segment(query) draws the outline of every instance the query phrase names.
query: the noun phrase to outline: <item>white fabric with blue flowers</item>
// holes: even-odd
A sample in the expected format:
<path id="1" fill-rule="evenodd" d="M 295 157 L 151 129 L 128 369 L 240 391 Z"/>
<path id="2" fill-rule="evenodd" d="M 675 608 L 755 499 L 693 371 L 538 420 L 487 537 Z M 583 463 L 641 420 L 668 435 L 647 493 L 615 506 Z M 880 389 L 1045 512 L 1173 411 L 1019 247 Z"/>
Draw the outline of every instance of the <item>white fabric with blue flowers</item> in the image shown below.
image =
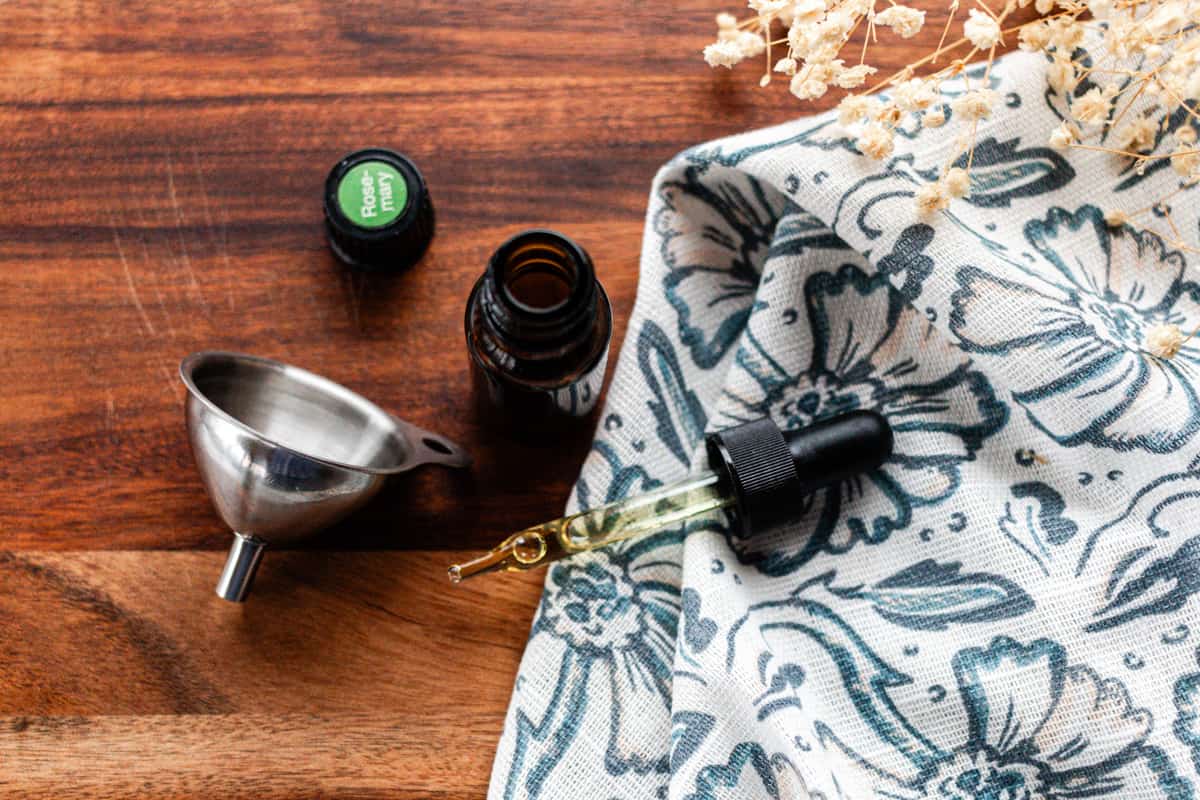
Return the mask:
<path id="1" fill-rule="evenodd" d="M 978 129 L 971 196 L 925 222 L 915 216 L 913 190 L 953 157 L 953 131 L 904 128 L 886 164 L 863 159 L 829 114 L 684 151 L 657 175 L 650 200 L 637 302 L 595 442 L 571 502 L 591 507 L 672 482 L 704 466 L 702 434 L 767 414 L 789 428 L 854 407 L 880 410 L 895 428 L 896 452 L 879 471 L 798 501 L 796 530 L 742 541 L 716 516 L 552 566 L 495 759 L 491 798 L 747 798 L 1049 800 L 1195 798 L 1200 790 L 1200 475 L 1193 462 L 1200 450 L 1200 347 L 1192 339 L 1170 360 L 1143 352 L 1146 329 L 1165 322 L 1190 332 L 1200 323 L 1200 285 L 1186 255 L 1154 232 L 1105 225 L 1104 210 L 1148 207 L 1178 184 L 1166 160 L 1140 174 L 1105 153 L 1060 154 L 1043 143 L 1064 113 L 1064 99 L 1046 90 L 1040 57 L 1009 57 L 988 79 L 1005 105 Z M 1176 196 L 1172 218 L 1190 242 L 1199 234 L 1194 197 Z M 1172 236 L 1166 220 L 1150 216 L 1147 225 Z M 1170 126 L 1195 123 L 1179 113 Z"/>

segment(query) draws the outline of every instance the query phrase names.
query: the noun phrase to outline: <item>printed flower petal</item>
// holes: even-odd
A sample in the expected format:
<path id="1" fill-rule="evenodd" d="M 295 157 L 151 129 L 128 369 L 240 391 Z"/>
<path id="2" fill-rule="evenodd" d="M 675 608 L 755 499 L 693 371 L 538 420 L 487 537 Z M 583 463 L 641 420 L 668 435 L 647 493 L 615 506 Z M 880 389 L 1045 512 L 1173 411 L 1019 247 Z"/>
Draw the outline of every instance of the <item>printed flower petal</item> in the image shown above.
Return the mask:
<path id="1" fill-rule="evenodd" d="M 1089 798 L 1100 797 L 1124 800 L 1128 798 L 1163 800 L 1191 800 L 1193 792 L 1190 782 L 1179 775 L 1165 752 L 1156 747 L 1141 745 L 1104 769 L 1076 774 L 1056 774 L 1052 776 L 1054 793 L 1048 796 L 1055 798 Z"/>
<path id="2" fill-rule="evenodd" d="M 1127 690 L 1118 680 L 1101 680 L 1095 672 L 1085 666 L 1073 666 L 1066 671 L 1062 693 L 1050 718 L 1034 739 L 1037 751 L 1055 772 L 1095 768 L 1121 752 L 1142 742 L 1152 729 L 1152 717 L 1147 709 L 1133 708 Z"/>
<path id="3" fill-rule="evenodd" d="M 814 369 L 840 375 L 852 372 L 863 362 L 869 360 L 895 327 L 900 315 L 902 301 L 889 290 L 890 286 L 880 275 L 870 275 L 855 265 L 845 264 L 835 273 L 816 273 L 805 284 L 805 295 L 816 348 L 813 355 Z"/>
<path id="4" fill-rule="evenodd" d="M 1109 289 L 1115 297 L 1145 312 L 1159 311 L 1173 299 L 1178 289 L 1178 283 L 1186 268 L 1186 259 L 1180 251 L 1172 249 L 1154 232 L 1140 231 L 1126 226 L 1115 230 L 1107 229 L 1105 233 L 1109 238 L 1111 259 L 1108 275 Z"/>
<path id="5" fill-rule="evenodd" d="M 953 664 L 958 686 L 970 720 L 970 747 L 988 746 L 1003 754 L 1016 748 L 1027 739 L 1036 736 L 1050 715 L 1062 690 L 1065 655 L 1060 645 L 1043 639 L 1024 647 L 1008 637 L 997 637 L 986 650 L 971 648 L 961 651 L 955 656 Z"/>
<path id="6" fill-rule="evenodd" d="M 995 396 L 988 381 L 980 374 L 961 366 L 935 383 L 924 385 L 911 385 L 897 390 L 885 391 L 880 399 L 879 410 L 889 419 L 895 436 L 894 459 L 905 463 L 916 462 L 942 465 L 972 458 L 986 436 L 1003 424 L 1007 416 L 1007 409 Z"/>
<path id="7" fill-rule="evenodd" d="M 921 314 L 906 304 L 900 312 L 894 327 L 871 355 L 870 360 L 873 373 L 889 384 L 910 385 L 918 386 L 936 384 L 955 372 L 966 362 L 959 348 Z"/>
<path id="8" fill-rule="evenodd" d="M 670 705 L 669 701 L 671 682 L 670 651 L 662 655 L 647 648 L 622 653 L 609 664 L 609 698 L 599 686 L 591 699 L 611 710 L 611 735 L 605 759 L 606 767 L 615 774 L 627 772 L 644 773 L 652 771 L 663 772 L 667 770 L 669 756 L 660 742 L 648 741 L 643 734 L 646 719 L 661 719 L 663 727 L 670 728 Z"/>
<path id="9" fill-rule="evenodd" d="M 1064 368 L 1062 376 L 1029 390 L 1015 393 L 1037 425 L 1064 444 L 1073 445 L 1089 441 L 1100 442 L 1107 427 L 1122 416 L 1133 401 L 1135 394 L 1145 382 L 1149 368 L 1143 359 L 1132 353 L 1117 350 L 1094 341 L 1075 339 L 1074 352 L 1063 348 L 1057 353 Z M 1126 449 L 1113 442 L 1104 441 L 1106 445 Z"/>
<path id="10" fill-rule="evenodd" d="M 1186 263 L 1182 253 L 1167 248 L 1159 236 L 1147 231 L 1138 231 L 1128 226 L 1114 230 L 1106 224 L 1103 212 L 1095 206 L 1085 205 L 1073 212 L 1053 207 L 1045 219 L 1032 221 L 1026 225 L 1025 234 L 1030 243 L 1062 276 L 1079 290 L 1103 300 L 1115 300 L 1129 303 L 1143 312 L 1161 308 L 1177 284 Z"/>
<path id="11" fill-rule="evenodd" d="M 1102 430 L 1105 437 L 1115 449 L 1124 450 L 1138 447 L 1154 452 L 1170 452 L 1179 448 L 1200 428 L 1200 402 L 1193 382 L 1197 379 L 1196 372 L 1192 370 L 1190 375 L 1181 373 L 1178 362 L 1153 361 L 1130 354 L 1128 360 L 1140 360 L 1139 369 L 1142 378 L 1135 384 L 1124 383 L 1129 399 L 1122 413 L 1103 426 Z"/>
<path id="12" fill-rule="evenodd" d="M 1034 346 L 1072 345 L 1074 338 L 1087 335 L 1090 329 L 1083 320 L 1078 310 L 1047 285 L 1038 288 L 1015 281 L 997 277 L 976 267 L 968 266 L 958 270 L 957 277 L 960 287 L 952 296 L 951 330 L 969 351 L 1002 354 L 1007 354 L 1019 348 Z"/>
<path id="13" fill-rule="evenodd" d="M 694 166 L 681 168 L 679 178 L 662 182 L 659 194 L 663 205 L 654 221 L 655 230 L 661 238 L 661 257 L 669 270 L 663 280 L 666 298 L 678 313 L 680 340 L 689 348 L 698 367 L 711 368 L 724 356 L 746 324 L 776 224 L 788 201 L 782 195 L 739 171 L 715 167 L 704 171 Z"/>

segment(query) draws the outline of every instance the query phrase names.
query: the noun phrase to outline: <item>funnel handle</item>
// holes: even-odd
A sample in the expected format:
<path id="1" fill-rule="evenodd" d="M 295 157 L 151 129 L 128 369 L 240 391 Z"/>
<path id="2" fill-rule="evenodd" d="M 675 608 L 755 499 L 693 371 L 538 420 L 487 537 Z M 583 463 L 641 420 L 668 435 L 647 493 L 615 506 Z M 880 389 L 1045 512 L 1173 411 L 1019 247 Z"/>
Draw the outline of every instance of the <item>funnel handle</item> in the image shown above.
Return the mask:
<path id="1" fill-rule="evenodd" d="M 266 542 L 234 531 L 234 538 L 224 567 L 216 587 L 216 594 L 223 599 L 232 602 L 243 602 L 247 596 L 266 547 Z"/>
<path id="2" fill-rule="evenodd" d="M 410 457 L 406 459 L 405 470 L 425 464 L 436 464 L 451 467 L 465 467 L 471 465 L 471 458 L 463 449 L 448 439 L 393 416 L 394 421 L 405 434 L 412 449 Z"/>

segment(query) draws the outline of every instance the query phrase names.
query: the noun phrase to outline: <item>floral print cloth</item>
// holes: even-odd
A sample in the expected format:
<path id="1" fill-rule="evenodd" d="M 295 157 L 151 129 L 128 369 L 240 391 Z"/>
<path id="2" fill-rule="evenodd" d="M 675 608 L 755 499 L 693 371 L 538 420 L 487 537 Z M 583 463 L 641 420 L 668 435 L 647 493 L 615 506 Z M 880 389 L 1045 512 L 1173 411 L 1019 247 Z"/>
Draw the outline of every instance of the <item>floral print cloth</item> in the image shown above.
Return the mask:
<path id="1" fill-rule="evenodd" d="M 638 297 L 595 444 L 578 480 L 572 506 L 592 506 L 664 485 L 705 467 L 702 434 L 767 414 L 789 428 L 853 408 L 878 409 L 895 427 L 895 454 L 878 471 L 798 499 L 796 529 L 743 540 L 718 516 L 709 516 L 551 567 L 495 760 L 491 798 L 782 798 L 1056 800 L 1195 798 L 1200 792 L 1200 470 L 1200 346 L 1192 339 L 1170 360 L 1145 353 L 1146 330 L 1170 322 L 1189 334 L 1200 322 L 1200 278 L 1161 217 L 1147 216 L 1147 230 L 1105 224 L 1105 210 L 1149 206 L 1178 185 L 1166 160 L 1139 173 L 1106 153 L 1054 152 L 1043 143 L 1064 112 L 1064 99 L 1046 89 L 1040 56 L 1021 54 L 967 80 L 992 85 L 1006 107 L 978 127 L 970 197 L 924 221 L 914 215 L 914 189 L 954 157 L 953 132 L 907 127 L 888 162 L 865 160 L 829 114 L 696 147 L 675 158 L 656 176 L 649 206 Z M 1189 241 L 1198 234 L 1196 201 L 1186 193 L 1174 198 L 1173 218 Z M 1170 125 L 1196 124 L 1177 113 Z"/>

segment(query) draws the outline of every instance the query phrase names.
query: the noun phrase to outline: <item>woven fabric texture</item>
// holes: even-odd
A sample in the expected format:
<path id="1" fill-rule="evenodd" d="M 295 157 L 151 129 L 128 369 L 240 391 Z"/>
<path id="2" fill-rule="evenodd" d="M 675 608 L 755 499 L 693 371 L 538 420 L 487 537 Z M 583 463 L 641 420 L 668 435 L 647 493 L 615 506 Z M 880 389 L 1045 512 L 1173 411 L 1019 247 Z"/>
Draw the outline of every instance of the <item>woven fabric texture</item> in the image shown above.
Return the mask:
<path id="1" fill-rule="evenodd" d="M 1199 345 L 1192 339 L 1170 360 L 1145 353 L 1146 331 L 1167 322 L 1189 333 L 1200 323 L 1200 285 L 1163 218 L 1148 216 L 1149 230 L 1105 225 L 1104 211 L 1146 207 L 1176 187 L 1178 178 L 1164 160 L 1139 173 L 1109 154 L 1053 151 L 1044 142 L 1064 114 L 1064 99 L 1046 90 L 1041 57 L 1021 53 L 967 77 L 974 87 L 989 81 L 1002 103 L 977 131 L 971 196 L 923 221 L 912 199 L 920 176 L 936 176 L 953 155 L 955 131 L 903 127 L 889 161 L 868 161 L 827 114 L 684 151 L 657 174 L 651 191 L 637 300 L 596 439 L 572 497 L 573 508 L 593 506 L 668 484 L 705 467 L 703 433 L 768 414 L 788 429 L 852 408 L 878 409 L 895 427 L 896 453 L 876 472 L 798 500 L 795 529 L 744 541 L 716 514 L 551 567 L 496 756 L 491 798 L 841 798 L 1001 800 L 1193 798 L 1200 789 L 1200 598 Z M 1195 198 L 1177 196 L 1172 218 L 1190 242 L 1199 234 Z"/>

